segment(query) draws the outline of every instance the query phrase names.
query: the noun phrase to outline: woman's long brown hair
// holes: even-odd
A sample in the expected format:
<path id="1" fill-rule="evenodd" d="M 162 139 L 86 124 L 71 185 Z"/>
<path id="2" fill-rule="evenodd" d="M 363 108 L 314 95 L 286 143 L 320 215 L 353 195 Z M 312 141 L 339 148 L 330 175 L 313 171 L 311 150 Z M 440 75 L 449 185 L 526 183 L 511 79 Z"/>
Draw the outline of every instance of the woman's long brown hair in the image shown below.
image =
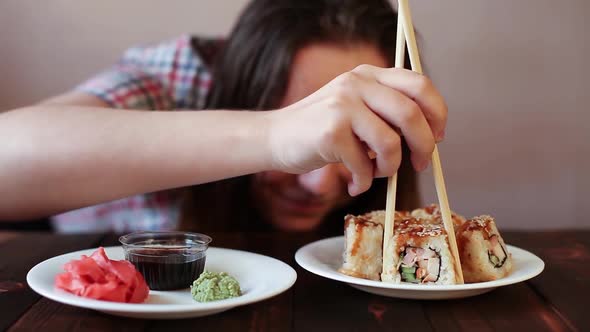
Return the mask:
<path id="1" fill-rule="evenodd" d="M 267 110 L 277 108 L 285 94 L 293 58 L 298 50 L 312 43 L 324 42 L 341 44 L 364 43 L 375 45 L 392 65 L 394 57 L 397 16 L 387 0 L 254 0 L 245 8 L 215 63 L 213 70 L 213 85 L 206 104 L 206 109 Z M 180 227 L 185 230 L 210 231 L 238 230 L 243 231 L 259 231 L 271 229 L 270 223 L 264 222 L 251 201 L 250 175 L 196 186 L 187 189 L 182 202 Z M 357 214 L 376 209 L 384 208 L 386 193 L 386 179 L 376 179 L 369 191 L 361 195 L 346 206 L 331 213 L 322 224 L 322 232 L 333 234 L 341 232 L 343 216 L 347 213 Z M 407 148 L 405 146 L 398 178 L 398 198 L 396 206 L 402 209 L 411 209 L 418 205 L 416 175 L 409 161 Z"/>

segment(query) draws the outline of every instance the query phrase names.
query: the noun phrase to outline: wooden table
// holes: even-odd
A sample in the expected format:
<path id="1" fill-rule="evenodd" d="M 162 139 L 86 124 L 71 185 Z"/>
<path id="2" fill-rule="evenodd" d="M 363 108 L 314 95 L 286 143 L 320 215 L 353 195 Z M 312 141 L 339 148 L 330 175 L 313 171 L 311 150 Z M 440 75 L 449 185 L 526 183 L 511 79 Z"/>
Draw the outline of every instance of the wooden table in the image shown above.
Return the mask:
<path id="1" fill-rule="evenodd" d="M 123 318 L 60 304 L 41 297 L 28 288 L 25 281 L 26 272 L 38 262 L 59 254 L 82 249 L 116 244 L 116 237 L 112 235 L 58 235 L 38 233 L 0 233 L 0 330 L 19 331 L 66 331 L 81 330 L 104 331 L 171 331 L 175 330 L 194 331 L 367 331 L 372 330 L 407 331 L 590 331 L 590 232 L 559 231 L 538 233 L 506 232 L 504 236 L 508 243 L 530 250 L 541 257 L 546 263 L 545 271 L 538 277 L 528 282 L 500 288 L 487 294 L 461 300 L 435 301 L 404 300 L 382 297 L 362 292 L 346 285 L 316 276 L 300 268 L 294 261 L 294 253 L 300 246 L 318 239 L 314 234 L 295 235 L 283 234 L 212 234 L 215 246 L 242 249 L 275 257 L 288 263 L 297 270 L 298 280 L 290 290 L 269 300 L 238 308 L 216 315 L 196 319 L 176 320 L 147 320 Z"/>

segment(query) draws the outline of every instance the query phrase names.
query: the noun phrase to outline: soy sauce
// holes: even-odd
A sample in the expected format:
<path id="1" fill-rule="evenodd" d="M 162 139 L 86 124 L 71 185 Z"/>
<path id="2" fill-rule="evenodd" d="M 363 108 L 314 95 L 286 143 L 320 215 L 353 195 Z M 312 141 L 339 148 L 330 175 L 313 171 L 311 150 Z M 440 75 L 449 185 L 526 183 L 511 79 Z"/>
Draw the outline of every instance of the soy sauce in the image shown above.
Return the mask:
<path id="1" fill-rule="evenodd" d="M 183 249 L 162 247 L 155 249 L 138 249 L 130 251 L 126 254 L 126 259 L 131 262 L 142 275 L 151 290 L 171 290 L 188 288 L 199 276 L 203 271 L 205 266 L 206 256 L 204 251 L 195 253 L 187 254 Z"/>

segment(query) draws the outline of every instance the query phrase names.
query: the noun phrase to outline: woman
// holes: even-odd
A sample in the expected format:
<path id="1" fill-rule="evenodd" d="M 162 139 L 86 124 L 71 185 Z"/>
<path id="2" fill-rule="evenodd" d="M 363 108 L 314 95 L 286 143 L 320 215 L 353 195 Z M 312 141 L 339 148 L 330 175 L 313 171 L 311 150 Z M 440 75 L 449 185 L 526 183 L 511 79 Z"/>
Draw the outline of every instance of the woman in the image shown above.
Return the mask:
<path id="1" fill-rule="evenodd" d="M 208 109 L 252 109 L 269 110 L 286 106 L 312 93 L 337 75 L 362 63 L 370 63 L 383 67 L 393 67 L 397 18 L 388 1 L 254 1 L 244 11 L 233 30 L 216 64 L 213 75 L 213 85 L 207 104 Z M 191 188 L 185 199 L 182 211 L 182 228 L 197 229 L 205 222 L 211 228 L 221 230 L 231 227 L 254 230 L 267 229 L 269 220 L 276 228 L 288 230 L 310 230 L 322 225 L 326 228 L 341 230 L 343 216 L 347 213 L 356 213 L 385 207 L 386 180 L 382 179 L 373 184 L 373 189 L 352 201 L 343 188 L 339 173 L 346 172 L 342 167 L 331 166 L 310 174 L 298 175 L 268 172 Z M 409 163 L 405 162 L 401 169 L 398 207 L 403 208 L 415 208 L 418 202 L 415 174 Z"/>
<path id="2" fill-rule="evenodd" d="M 62 232 L 109 230 L 124 232 L 141 229 L 162 229 L 178 227 L 202 231 L 231 229 L 252 230 L 274 229 L 301 231 L 321 228 L 339 229 L 344 212 L 356 213 L 384 206 L 384 181 L 374 184 L 371 190 L 355 198 L 349 197 L 369 189 L 371 177 L 390 175 L 400 162 L 400 138 L 390 126 L 399 127 L 412 151 L 400 168 L 399 207 L 409 208 L 416 204 L 415 177 L 409 161 L 419 170 L 425 168 L 435 140 L 442 139 L 447 111 L 441 97 L 426 79 L 406 71 L 378 69 L 392 66 L 395 38 L 396 15 L 385 0 L 349 0 L 337 1 L 255 0 L 244 11 L 226 43 L 181 38 L 155 47 L 129 50 L 119 65 L 68 94 L 51 100 L 36 108 L 53 108 L 51 117 L 78 118 L 76 125 L 94 120 L 107 128 L 86 140 L 91 142 L 88 155 L 83 152 L 67 180 L 70 184 L 62 195 L 52 195 L 49 187 L 39 198 L 47 201 L 47 194 L 62 210 L 137 193 L 200 183 L 190 188 L 130 197 L 56 216 L 55 224 Z M 163 110 L 200 108 L 218 110 L 278 110 L 270 112 L 191 112 L 193 121 L 183 112 L 153 112 L 156 124 L 145 115 L 123 115 L 90 107 Z M 203 148 L 194 150 L 209 156 L 200 166 L 190 155 L 190 147 L 182 143 L 187 136 L 201 136 Z M 84 166 L 108 180 L 101 189 L 101 181 L 84 174 Z M 368 149 L 376 153 L 375 163 L 366 156 Z M 104 133 L 111 131 L 121 136 L 104 138 Z M 96 163 L 96 151 L 104 151 L 105 155 Z M 101 139 L 105 142 L 115 142 L 116 146 L 102 146 Z M 177 132 L 180 143 L 169 136 Z M 201 182 L 231 178 L 206 184 Z M 74 158 L 70 155 L 63 159 L 69 162 Z M 273 162 L 263 164 L 271 155 Z M 28 112 L 15 112 L 24 117 Z M 154 180 L 146 185 L 146 177 Z M 253 142 L 262 144 L 260 150 Z"/>

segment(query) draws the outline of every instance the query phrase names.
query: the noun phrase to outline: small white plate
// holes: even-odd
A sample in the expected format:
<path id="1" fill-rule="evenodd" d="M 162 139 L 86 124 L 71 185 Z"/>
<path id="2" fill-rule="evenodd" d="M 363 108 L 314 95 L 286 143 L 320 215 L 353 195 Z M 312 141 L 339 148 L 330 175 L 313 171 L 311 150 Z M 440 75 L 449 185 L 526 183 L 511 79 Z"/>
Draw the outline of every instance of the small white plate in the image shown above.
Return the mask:
<path id="1" fill-rule="evenodd" d="M 198 317 L 218 313 L 239 306 L 261 301 L 286 291 L 293 285 L 297 277 L 295 270 L 288 265 L 276 259 L 258 254 L 242 251 L 211 247 L 207 250 L 206 269 L 215 272 L 225 271 L 236 278 L 240 284 L 243 294 L 238 297 L 214 302 L 200 303 L 193 300 L 189 289 L 174 291 L 150 291 L 148 299 L 144 303 L 134 304 L 103 301 L 80 297 L 55 288 L 54 283 L 55 276 L 63 271 L 62 266 L 67 262 L 73 259 L 79 259 L 81 255 L 89 255 L 97 249 L 84 250 L 66 254 L 45 260 L 34 267 L 27 273 L 27 281 L 30 287 L 39 294 L 57 302 L 100 311 L 114 315 L 139 318 L 164 319 Z M 124 259 L 124 253 L 122 247 L 109 247 L 104 249 L 110 259 L 119 260 Z"/>
<path id="2" fill-rule="evenodd" d="M 540 258 L 529 252 L 513 246 L 507 245 L 508 251 L 512 254 L 513 262 L 513 270 L 509 276 L 495 281 L 457 285 L 421 285 L 408 283 L 394 284 L 352 277 L 337 272 L 342 263 L 342 255 L 344 248 L 344 237 L 340 236 L 313 242 L 301 248 L 296 252 L 295 259 L 299 265 L 310 272 L 326 278 L 347 283 L 351 286 L 370 293 L 391 297 L 410 299 L 445 299 L 462 298 L 481 294 L 492 290 L 498 287 L 518 283 L 533 278 L 542 272 L 544 268 L 544 263 Z"/>

